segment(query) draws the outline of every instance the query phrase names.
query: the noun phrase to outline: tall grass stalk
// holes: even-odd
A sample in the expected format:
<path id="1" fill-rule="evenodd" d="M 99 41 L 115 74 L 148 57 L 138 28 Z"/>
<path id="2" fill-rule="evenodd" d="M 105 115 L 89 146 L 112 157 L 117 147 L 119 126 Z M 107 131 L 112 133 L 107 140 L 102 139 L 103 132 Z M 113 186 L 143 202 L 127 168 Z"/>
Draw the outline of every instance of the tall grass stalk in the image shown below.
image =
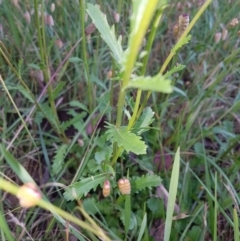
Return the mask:
<path id="1" fill-rule="evenodd" d="M 87 94 L 88 98 L 89 108 L 90 113 L 92 113 L 93 107 L 93 98 L 92 85 L 90 77 L 89 66 L 87 56 L 86 38 L 85 29 L 85 1 L 83 0 L 79 0 L 79 12 L 81 17 L 80 22 L 82 37 L 82 51 L 84 66 L 84 70 L 86 79 L 87 87 Z"/>
<path id="2" fill-rule="evenodd" d="M 38 37 L 38 41 L 40 53 L 41 63 L 41 70 L 43 71 L 45 83 L 48 84 L 47 90 L 48 96 L 48 100 L 51 107 L 52 113 L 54 116 L 57 123 L 58 127 L 60 127 L 60 122 L 58 117 L 57 110 L 53 96 L 53 92 L 52 85 L 50 79 L 50 69 L 48 61 L 49 56 L 48 55 L 48 50 L 46 42 L 45 29 L 45 22 L 44 18 L 45 14 L 45 1 L 41 0 L 41 22 L 39 19 L 39 8 L 38 1 L 34 0 L 34 4 L 35 18 Z M 64 132 L 56 130 L 59 135 L 63 138 L 65 142 L 67 142 L 67 138 Z"/>

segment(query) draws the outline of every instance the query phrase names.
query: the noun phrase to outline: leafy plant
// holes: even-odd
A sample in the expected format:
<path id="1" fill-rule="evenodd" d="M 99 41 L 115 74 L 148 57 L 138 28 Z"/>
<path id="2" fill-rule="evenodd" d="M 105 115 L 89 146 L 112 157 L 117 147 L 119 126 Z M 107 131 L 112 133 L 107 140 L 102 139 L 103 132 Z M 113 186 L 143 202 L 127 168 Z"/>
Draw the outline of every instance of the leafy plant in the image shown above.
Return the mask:
<path id="1" fill-rule="evenodd" d="M 234 235 L 234 240 L 239 240 L 238 208 L 239 204 L 239 168 L 237 155 L 239 136 L 236 126 L 240 104 L 237 81 L 239 72 L 237 30 L 232 27 L 239 19 L 229 20 L 237 11 L 237 3 L 230 8 L 219 2 L 219 6 L 226 6 L 226 12 L 215 3 L 205 12 L 202 21 L 197 21 L 212 1 L 208 0 L 198 8 L 201 1 L 180 2 L 175 6 L 174 1 L 143 0 L 98 2 L 101 6 L 81 0 L 77 2 L 55 3 L 35 0 L 29 5 L 15 1 L 3 3 L 0 28 L 1 48 L 0 102 L 4 105 L 0 114 L 1 150 L 0 162 L 3 177 L 9 179 L 14 175 L 18 176 L 17 184 L 23 187 L 38 181 L 41 169 L 36 174 L 21 162 L 36 161 L 45 165 L 51 179 L 40 181 L 39 189 L 43 200 L 36 200 L 37 205 L 51 212 L 47 219 L 38 208 L 32 208 L 22 220 L 10 202 L 5 202 L 6 194 L 0 195 L 3 202 L 0 206 L 3 239 L 12 240 L 16 237 L 35 239 L 41 237 L 44 241 L 57 234 L 56 239 L 70 239 L 69 232 L 80 240 L 156 240 L 204 240 L 208 237 L 214 240 L 226 240 L 227 235 L 222 230 Z M 22 189 L 0 178 L 0 188 L 15 195 Z M 214 45 L 213 37 L 220 24 L 224 38 Z M 193 21 L 182 23 L 182 18 L 190 15 Z M 29 231 L 22 234 L 17 224 Z M 10 175 L 6 170 L 11 168 L 14 173 Z M 47 225 L 38 224 L 43 218 Z M 224 16 L 225 24 L 218 16 Z M 72 224 L 81 226 L 81 231 Z M 173 13 L 180 16 L 177 21 Z M 174 39 L 171 32 L 176 30 Z M 67 233 L 57 232 L 64 229 Z"/>

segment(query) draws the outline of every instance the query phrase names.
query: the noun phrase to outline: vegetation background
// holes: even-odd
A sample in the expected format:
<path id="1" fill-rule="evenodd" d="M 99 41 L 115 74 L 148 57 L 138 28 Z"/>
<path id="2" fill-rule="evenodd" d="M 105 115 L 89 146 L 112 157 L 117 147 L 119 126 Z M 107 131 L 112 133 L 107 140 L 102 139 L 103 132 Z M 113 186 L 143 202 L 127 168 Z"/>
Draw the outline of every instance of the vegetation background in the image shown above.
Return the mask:
<path id="1" fill-rule="evenodd" d="M 66 1 L 62 0 L 46 1 L 11 0 L 1 1 L 0 10 L 0 139 L 0 191 L 0 218 L 1 240 L 153 240 L 157 241 L 178 240 L 224 240 L 240 240 L 239 231 L 240 128 L 240 44 L 239 12 L 240 4 L 238 0 L 188 1 L 161 1 L 152 13 L 146 8 L 143 17 L 137 14 L 137 1 L 120 0 L 116 1 Z M 190 32 L 191 40 L 186 36 L 179 39 L 174 37 L 175 25 L 179 26 L 179 16 L 186 13 L 190 16 L 190 21 L 198 14 L 198 18 Z M 40 201 L 37 194 L 29 204 L 21 200 L 25 195 L 19 186 L 30 188 L 22 183 L 36 183 L 36 193 L 42 195 Z M 116 55 L 129 48 L 130 53 L 139 40 L 133 36 L 134 22 L 142 45 L 133 56 L 117 59 Z M 128 77 L 136 81 L 123 85 L 127 67 L 126 63 L 134 63 Z M 176 52 L 166 68 L 162 69 L 175 45 Z M 134 19 L 133 12 L 145 21 L 138 25 L 138 20 Z M 147 18 L 150 24 L 144 33 L 144 24 Z M 115 33 L 107 26 L 115 25 Z M 99 12 L 106 14 L 107 23 Z M 200 15 L 199 11 L 205 7 L 205 11 Z M 143 112 L 139 111 L 139 106 L 144 107 Z M 150 52 L 144 52 L 150 46 Z M 20 198 L 20 205 L 15 195 Z M 147 79 L 151 82 L 145 86 Z M 142 76 L 153 76 L 146 79 Z M 117 42 L 119 35 L 122 40 Z"/>

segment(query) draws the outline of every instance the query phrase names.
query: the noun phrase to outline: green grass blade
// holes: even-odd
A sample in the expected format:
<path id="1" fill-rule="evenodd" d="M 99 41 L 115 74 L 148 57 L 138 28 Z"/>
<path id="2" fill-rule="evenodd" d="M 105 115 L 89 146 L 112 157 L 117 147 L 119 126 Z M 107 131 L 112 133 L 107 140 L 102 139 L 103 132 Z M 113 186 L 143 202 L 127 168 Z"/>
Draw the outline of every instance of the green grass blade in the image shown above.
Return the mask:
<path id="1" fill-rule="evenodd" d="M 125 195 L 125 206 L 124 210 L 125 224 L 125 234 L 126 236 L 129 229 L 130 225 L 131 211 L 131 196 L 129 195 Z"/>
<path id="2" fill-rule="evenodd" d="M 144 233 L 146 227 L 147 221 L 147 214 L 145 213 L 142 221 L 138 237 L 137 241 L 141 241 L 142 239 L 142 237 Z"/>
<path id="3" fill-rule="evenodd" d="M 213 240 L 216 241 L 217 241 L 217 225 L 218 209 L 217 194 L 217 172 L 215 172 L 215 193 L 214 208 L 214 227 Z"/>
<path id="4" fill-rule="evenodd" d="M 172 220 L 176 198 L 178 185 L 179 174 L 180 164 L 180 148 L 178 148 L 176 153 L 175 156 L 172 173 L 170 183 L 169 193 L 169 197 L 167 207 L 166 221 L 165 225 L 164 236 L 164 241 L 169 241 L 170 239 L 171 230 L 172 224 Z"/>
<path id="5" fill-rule="evenodd" d="M 181 236 L 179 240 L 180 241 L 184 241 L 186 239 L 186 235 L 190 228 L 194 222 L 198 217 L 198 216 L 203 209 L 204 206 L 202 205 L 198 207 L 194 215 L 188 223 Z"/>
<path id="6" fill-rule="evenodd" d="M 6 221 L 5 217 L 2 212 L 2 209 L 0 209 L 0 228 L 4 233 L 5 234 L 8 241 L 13 241 L 15 240 L 12 235 L 8 225 Z"/>
<path id="7" fill-rule="evenodd" d="M 233 209 L 233 213 L 234 229 L 234 241 L 239 241 L 240 239 L 239 227 L 239 223 L 238 216 L 236 208 Z"/>

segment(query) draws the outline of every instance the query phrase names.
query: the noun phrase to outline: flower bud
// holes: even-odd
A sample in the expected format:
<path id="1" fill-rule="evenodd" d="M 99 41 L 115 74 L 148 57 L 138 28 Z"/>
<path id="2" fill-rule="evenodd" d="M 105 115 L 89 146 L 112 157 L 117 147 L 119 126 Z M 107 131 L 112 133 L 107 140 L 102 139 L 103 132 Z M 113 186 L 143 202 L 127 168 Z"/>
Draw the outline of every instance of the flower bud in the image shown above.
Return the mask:
<path id="1" fill-rule="evenodd" d="M 118 186 L 121 193 L 121 194 L 126 195 L 131 193 L 131 186 L 130 182 L 127 178 L 123 178 L 118 181 Z"/>
<path id="2" fill-rule="evenodd" d="M 92 23 L 90 23 L 85 29 L 85 33 L 86 35 L 90 35 L 96 30 L 96 26 Z"/>
<path id="3" fill-rule="evenodd" d="M 223 34 L 219 32 L 215 34 L 214 39 L 215 43 L 218 43 L 220 40 L 222 35 Z"/>
<path id="4" fill-rule="evenodd" d="M 173 34 L 175 39 L 179 38 L 178 37 L 179 28 L 178 24 L 175 24 L 173 27 Z"/>
<path id="5" fill-rule="evenodd" d="M 17 195 L 16 195 L 19 200 L 20 205 L 24 208 L 29 208 L 35 206 L 41 198 L 41 194 L 34 183 L 26 183 L 20 187 L 18 191 Z"/>
<path id="6" fill-rule="evenodd" d="M 120 14 L 114 11 L 113 14 L 113 16 L 115 23 L 119 23 L 120 19 Z"/>
<path id="7" fill-rule="evenodd" d="M 182 13 L 179 17 L 178 22 L 179 29 L 178 30 L 178 38 L 180 38 L 184 31 L 185 31 L 189 24 L 189 14 L 185 13 L 183 15 Z"/>
<path id="8" fill-rule="evenodd" d="M 29 12 L 27 10 L 24 14 L 24 17 L 27 23 L 29 24 L 31 21 L 31 17 Z"/>
<path id="9" fill-rule="evenodd" d="M 55 42 L 55 45 L 60 49 L 62 49 L 63 45 L 63 43 L 61 39 L 57 39 Z"/>
<path id="10" fill-rule="evenodd" d="M 223 41 L 226 40 L 228 34 L 228 30 L 224 28 L 222 31 L 222 39 Z"/>
<path id="11" fill-rule="evenodd" d="M 233 18 L 230 23 L 229 22 L 230 27 L 236 27 L 234 26 L 238 25 L 239 22 L 237 18 Z"/>
<path id="12" fill-rule="evenodd" d="M 110 195 L 111 188 L 111 184 L 110 184 L 109 180 L 105 180 L 103 186 L 103 188 L 102 192 L 104 197 L 106 197 Z"/>
<path id="13" fill-rule="evenodd" d="M 52 13 L 53 12 L 55 11 L 55 5 L 56 4 L 52 3 L 50 8 Z"/>

